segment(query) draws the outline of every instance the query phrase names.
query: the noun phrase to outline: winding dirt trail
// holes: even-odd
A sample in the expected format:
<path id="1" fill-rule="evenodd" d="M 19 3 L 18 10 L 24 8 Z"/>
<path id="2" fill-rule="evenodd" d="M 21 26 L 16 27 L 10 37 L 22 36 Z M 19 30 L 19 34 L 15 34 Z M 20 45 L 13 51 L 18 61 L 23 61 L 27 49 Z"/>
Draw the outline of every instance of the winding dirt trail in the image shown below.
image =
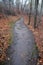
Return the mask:
<path id="1" fill-rule="evenodd" d="M 13 42 L 9 48 L 8 51 L 10 58 L 10 62 L 9 60 L 6 64 L 5 62 L 5 65 L 36 65 L 37 63 L 37 59 L 38 53 L 37 52 L 35 43 L 33 33 L 32 35 L 32 31 L 31 31 L 26 27 L 24 23 L 24 19 L 22 18 L 16 22 L 14 26 L 13 33 Z"/>

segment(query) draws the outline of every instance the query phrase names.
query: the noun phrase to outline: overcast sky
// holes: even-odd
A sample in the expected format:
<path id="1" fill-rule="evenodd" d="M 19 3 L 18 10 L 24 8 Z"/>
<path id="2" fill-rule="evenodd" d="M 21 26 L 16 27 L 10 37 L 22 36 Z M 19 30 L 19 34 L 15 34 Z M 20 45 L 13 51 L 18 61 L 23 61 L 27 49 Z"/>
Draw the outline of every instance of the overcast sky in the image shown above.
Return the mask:
<path id="1" fill-rule="evenodd" d="M 25 0 L 23 0 L 23 4 L 25 3 Z M 15 2 L 17 0 L 14 0 L 14 4 Z M 22 3 L 22 0 L 20 0 L 21 1 Z"/>
<path id="2" fill-rule="evenodd" d="M 23 0 L 23 5 L 25 3 L 26 0 Z M 39 2 L 41 4 L 41 2 L 42 0 L 39 0 Z M 29 2 L 29 0 L 27 0 L 27 4 Z M 14 3 L 16 0 L 14 0 Z M 22 2 L 22 0 L 20 0 Z M 31 1 L 31 0 L 30 1 Z"/>

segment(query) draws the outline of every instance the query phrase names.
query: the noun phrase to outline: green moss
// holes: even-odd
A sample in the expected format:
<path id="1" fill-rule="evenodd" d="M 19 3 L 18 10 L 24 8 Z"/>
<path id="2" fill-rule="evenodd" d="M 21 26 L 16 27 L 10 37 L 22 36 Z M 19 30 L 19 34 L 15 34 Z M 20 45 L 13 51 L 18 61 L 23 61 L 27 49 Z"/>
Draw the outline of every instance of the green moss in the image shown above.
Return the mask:
<path id="1" fill-rule="evenodd" d="M 38 56 L 39 53 L 38 48 L 36 44 L 35 42 L 35 44 L 32 52 L 32 56 L 31 54 L 32 58 L 33 58 L 36 53 Z"/>
<path id="2" fill-rule="evenodd" d="M 5 62 L 3 60 L 1 63 L 0 61 L 0 65 L 5 65 Z"/>
<path id="3" fill-rule="evenodd" d="M 16 21 L 12 21 L 9 23 L 8 24 L 10 27 L 10 33 L 11 31 L 9 42 L 8 40 L 8 44 L 11 44 L 13 40 L 13 31 L 12 33 L 15 23 L 16 22 L 21 19 L 19 17 Z"/>

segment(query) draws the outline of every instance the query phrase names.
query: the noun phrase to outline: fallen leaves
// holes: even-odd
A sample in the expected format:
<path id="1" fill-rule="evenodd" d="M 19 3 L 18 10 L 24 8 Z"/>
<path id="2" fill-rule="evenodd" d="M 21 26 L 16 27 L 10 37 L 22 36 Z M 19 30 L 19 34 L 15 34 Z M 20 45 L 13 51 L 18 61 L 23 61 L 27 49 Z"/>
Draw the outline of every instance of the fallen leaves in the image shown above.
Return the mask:
<path id="1" fill-rule="evenodd" d="M 12 21 L 17 21 L 15 20 L 19 19 L 20 16 L 8 16 L 8 18 L 4 17 L 6 18 L 1 17 L 3 18 L 0 18 L 0 61 L 3 61 L 7 59 L 8 60 L 10 60 L 10 58 L 7 58 L 6 51 L 7 50 L 9 45 L 11 42 L 11 30 L 10 32 L 11 28 L 9 24 L 10 22 L 10 24 L 14 22 Z"/>
<path id="2" fill-rule="evenodd" d="M 9 31 L 9 27 L 7 23 L 8 22 L 1 22 L 0 25 L 0 61 L 4 60 L 6 56 L 6 50 L 8 47 L 8 42 L 10 35 L 8 29 Z"/>
<path id="3" fill-rule="evenodd" d="M 39 51 L 39 56 L 41 57 L 39 61 L 38 59 L 38 64 L 36 65 L 43 65 L 43 15 L 41 19 L 42 20 L 40 25 L 38 29 L 34 29 L 33 26 L 34 20 L 32 19 L 34 19 L 32 15 L 31 21 L 29 26 L 28 23 L 29 22 L 27 22 L 29 18 L 26 16 L 24 16 L 24 22 L 29 29 L 32 30 L 35 38 L 35 40 L 37 44 Z"/>

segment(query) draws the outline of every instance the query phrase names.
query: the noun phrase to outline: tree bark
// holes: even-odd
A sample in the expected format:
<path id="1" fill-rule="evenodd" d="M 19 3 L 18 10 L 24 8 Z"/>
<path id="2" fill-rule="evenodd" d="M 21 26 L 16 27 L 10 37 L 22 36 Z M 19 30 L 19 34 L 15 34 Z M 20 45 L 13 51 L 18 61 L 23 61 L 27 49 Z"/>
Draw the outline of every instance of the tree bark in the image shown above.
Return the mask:
<path id="1" fill-rule="evenodd" d="M 38 27 L 39 26 L 41 22 L 41 18 L 42 14 L 41 13 L 42 13 L 43 1 L 43 0 L 42 0 L 41 7 L 41 8 L 39 16 L 39 20 L 37 26 Z"/>
<path id="2" fill-rule="evenodd" d="M 30 7 L 29 19 L 28 25 L 30 25 L 31 16 L 32 8 L 32 0 L 31 0 Z"/>
<path id="3" fill-rule="evenodd" d="M 37 11 L 38 7 L 39 0 L 35 0 L 35 11 L 34 22 L 34 28 L 38 27 L 36 26 L 37 22 L 37 13 L 38 9 Z"/>

